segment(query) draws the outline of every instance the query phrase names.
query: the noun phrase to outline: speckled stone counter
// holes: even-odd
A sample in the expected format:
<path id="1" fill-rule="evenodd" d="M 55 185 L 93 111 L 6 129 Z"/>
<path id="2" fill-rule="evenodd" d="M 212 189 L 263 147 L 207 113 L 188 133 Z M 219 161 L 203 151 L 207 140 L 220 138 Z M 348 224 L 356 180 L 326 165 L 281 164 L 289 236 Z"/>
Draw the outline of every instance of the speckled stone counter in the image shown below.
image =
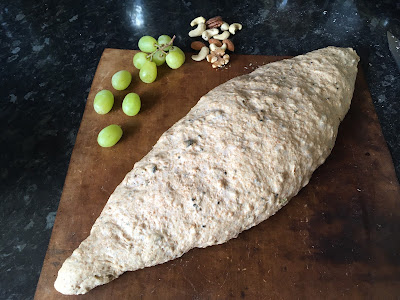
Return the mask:
<path id="1" fill-rule="evenodd" d="M 1 1 L 0 6 L 1 41 L 0 46 L 0 86 L 1 114 L 0 187 L 0 299 L 32 299 L 48 244 L 71 154 L 89 90 L 99 59 L 104 48 L 137 48 L 137 40 L 144 35 L 177 34 L 176 45 L 190 52 L 189 23 L 195 17 L 201 15 L 208 17 L 222 15 L 229 22 L 239 22 L 243 24 L 244 30 L 235 37 L 236 52 L 242 54 L 295 55 L 331 45 L 355 48 L 361 57 L 361 65 L 367 76 L 368 83 L 380 122 L 392 155 L 398 178 L 400 174 L 400 126 L 398 119 L 400 108 L 400 73 L 389 50 L 386 35 L 387 29 L 400 38 L 400 3 L 396 1 L 357 1 L 345 0 L 323 1 L 292 1 L 288 0 L 272 1 L 162 1 L 127 0 L 121 1 L 30 1 Z"/>

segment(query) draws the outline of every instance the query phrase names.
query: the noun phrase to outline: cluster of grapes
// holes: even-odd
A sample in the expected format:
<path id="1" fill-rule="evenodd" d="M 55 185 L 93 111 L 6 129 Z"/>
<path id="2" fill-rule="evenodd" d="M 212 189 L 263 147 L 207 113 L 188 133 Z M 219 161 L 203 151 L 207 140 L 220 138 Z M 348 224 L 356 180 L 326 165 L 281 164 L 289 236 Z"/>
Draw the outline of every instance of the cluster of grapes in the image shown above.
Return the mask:
<path id="1" fill-rule="evenodd" d="M 167 35 L 162 35 L 156 40 L 150 36 L 143 36 L 138 43 L 139 48 L 142 52 L 137 53 L 133 59 L 133 63 L 136 68 L 140 70 L 139 75 L 140 79 L 146 83 L 151 83 L 157 78 L 157 67 L 166 62 L 169 67 L 173 69 L 179 68 L 185 61 L 185 54 L 180 48 L 173 46 L 174 36 L 172 38 Z M 110 147 L 114 145 L 121 139 L 123 132 L 120 126 L 113 124 L 102 129 L 98 135 L 97 141 L 100 146 L 105 147 Z M 102 90 L 96 94 L 94 101 L 94 110 L 99 114 L 107 114 L 112 108 L 114 104 L 114 96 L 110 90 Z M 140 111 L 141 103 L 139 95 L 135 93 L 128 93 L 125 97 L 122 103 L 122 109 L 125 114 L 129 116 L 135 116 Z M 132 76 L 130 72 L 126 70 L 122 70 L 117 72 L 112 76 L 111 81 L 113 88 L 120 91 L 125 90 L 130 84 L 132 80 Z"/>
<path id="2" fill-rule="evenodd" d="M 139 39 L 138 46 L 142 52 L 138 52 L 133 58 L 133 63 L 136 68 L 140 70 L 139 76 L 142 81 L 146 83 L 151 83 L 157 78 L 157 67 L 160 66 L 166 62 L 169 67 L 173 69 L 179 68 L 185 61 L 185 54 L 181 49 L 173 45 L 173 42 L 176 36 L 171 37 L 167 35 L 161 35 L 157 40 L 150 36 L 144 36 Z"/>

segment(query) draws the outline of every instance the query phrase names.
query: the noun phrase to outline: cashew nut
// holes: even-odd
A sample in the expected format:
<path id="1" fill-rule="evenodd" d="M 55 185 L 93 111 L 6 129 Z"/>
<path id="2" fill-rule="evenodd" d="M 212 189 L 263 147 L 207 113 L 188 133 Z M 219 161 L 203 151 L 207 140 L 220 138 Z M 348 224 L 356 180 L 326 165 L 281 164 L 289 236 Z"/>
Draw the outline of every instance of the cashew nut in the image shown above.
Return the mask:
<path id="1" fill-rule="evenodd" d="M 191 58 L 196 61 L 200 61 L 204 59 L 205 59 L 209 52 L 209 48 L 205 46 L 201 48 L 200 52 L 196 55 L 192 55 L 192 57 Z"/>
<path id="2" fill-rule="evenodd" d="M 210 51 L 215 51 L 218 47 L 216 44 L 210 44 Z"/>
<path id="3" fill-rule="evenodd" d="M 212 28 L 214 29 L 209 29 L 202 32 L 202 38 L 206 41 L 208 41 L 213 35 L 218 34 L 219 30 L 216 28 Z"/>
<path id="4" fill-rule="evenodd" d="M 220 47 L 219 47 L 215 44 L 210 44 L 210 51 L 214 51 L 219 48 L 222 50 L 226 50 L 227 46 L 227 44 L 225 43 Z"/>
<path id="5" fill-rule="evenodd" d="M 229 32 L 234 35 L 235 34 L 237 30 L 241 30 L 242 29 L 242 25 L 238 23 L 234 23 L 230 25 L 229 28 Z"/>
<path id="6" fill-rule="evenodd" d="M 229 31 L 225 31 L 221 33 L 221 34 L 213 36 L 214 39 L 222 40 L 227 39 L 228 39 L 228 38 L 230 35 Z"/>
<path id="7" fill-rule="evenodd" d="M 224 22 L 220 27 L 221 30 L 224 31 L 228 31 L 229 29 L 229 24 L 226 22 Z"/>
<path id="8" fill-rule="evenodd" d="M 199 24 L 207 22 L 205 21 L 207 20 L 203 17 L 202 16 L 198 17 L 192 20 L 190 24 L 192 27 Z"/>
<path id="9" fill-rule="evenodd" d="M 190 37 L 194 37 L 201 36 L 204 31 L 206 30 L 206 26 L 205 23 L 199 23 L 196 28 L 190 31 L 189 34 Z"/>

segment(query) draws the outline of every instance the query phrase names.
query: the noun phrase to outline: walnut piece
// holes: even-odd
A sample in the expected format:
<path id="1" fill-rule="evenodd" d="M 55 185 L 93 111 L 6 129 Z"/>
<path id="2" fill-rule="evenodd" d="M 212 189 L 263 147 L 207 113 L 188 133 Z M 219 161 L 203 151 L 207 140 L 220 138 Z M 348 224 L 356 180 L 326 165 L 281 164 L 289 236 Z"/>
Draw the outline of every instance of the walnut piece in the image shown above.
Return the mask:
<path id="1" fill-rule="evenodd" d="M 218 48 L 206 56 L 207 61 L 211 63 L 213 68 L 218 68 L 222 67 L 228 63 L 230 58 L 230 57 L 227 53 L 226 55 L 224 49 Z"/>
<path id="2" fill-rule="evenodd" d="M 228 54 L 226 54 L 222 57 L 218 57 L 217 61 L 215 61 L 212 65 L 213 68 L 217 68 L 225 66 L 229 61 L 230 57 Z"/>

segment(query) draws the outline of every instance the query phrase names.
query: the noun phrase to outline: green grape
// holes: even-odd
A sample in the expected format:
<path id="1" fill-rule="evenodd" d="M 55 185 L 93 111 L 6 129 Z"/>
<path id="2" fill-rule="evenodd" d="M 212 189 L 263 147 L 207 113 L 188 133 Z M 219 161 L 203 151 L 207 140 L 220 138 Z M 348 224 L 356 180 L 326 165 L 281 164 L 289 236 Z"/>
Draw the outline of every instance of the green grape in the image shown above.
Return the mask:
<path id="1" fill-rule="evenodd" d="M 122 109 L 125 114 L 129 116 L 135 116 L 139 112 L 141 107 L 141 103 L 139 95 L 135 93 L 130 93 L 126 95 L 122 103 Z"/>
<path id="2" fill-rule="evenodd" d="M 183 52 L 178 48 L 176 47 L 176 48 L 180 50 L 176 50 L 172 51 L 172 50 L 175 46 L 171 48 L 171 49 L 166 57 L 166 62 L 169 67 L 173 69 L 177 69 L 178 68 L 183 64 L 185 60 L 185 56 Z"/>
<path id="3" fill-rule="evenodd" d="M 108 90 L 102 90 L 97 93 L 94 99 L 94 110 L 99 114 L 106 114 L 112 109 L 114 102 L 114 97 L 112 93 Z"/>
<path id="4" fill-rule="evenodd" d="M 97 140 L 98 144 L 102 147 L 110 147 L 116 144 L 121 138 L 123 133 L 121 127 L 117 125 L 113 124 L 106 127 L 99 132 Z"/>
<path id="5" fill-rule="evenodd" d="M 142 69 L 141 68 L 146 61 L 148 61 L 147 55 L 149 54 L 143 52 L 139 52 L 135 54 L 133 58 L 133 62 L 134 66 L 138 69 Z"/>
<path id="6" fill-rule="evenodd" d="M 152 59 L 152 61 L 156 63 L 157 66 L 160 66 L 165 62 L 166 58 L 166 54 L 161 51 L 156 51 L 153 56 Z"/>
<path id="7" fill-rule="evenodd" d="M 171 37 L 167 35 L 161 35 L 158 39 L 158 43 L 160 46 L 168 44 L 171 41 Z M 168 51 L 171 47 L 172 46 L 169 46 L 163 49 L 166 51 Z"/>
<path id="8" fill-rule="evenodd" d="M 183 51 L 178 47 L 176 46 L 172 46 L 169 51 L 170 52 L 178 52 L 182 54 L 184 58 L 185 61 L 185 55 Z"/>
<path id="9" fill-rule="evenodd" d="M 132 77 L 131 73 L 125 70 L 120 70 L 122 71 L 119 71 L 112 76 L 112 86 L 117 90 L 125 90 L 129 85 L 131 83 Z"/>
<path id="10" fill-rule="evenodd" d="M 139 75 L 140 79 L 144 82 L 146 83 L 150 83 L 154 81 L 156 79 L 157 75 L 157 67 L 155 62 L 153 62 L 147 61 L 149 62 L 145 62 L 140 70 Z"/>
<path id="11" fill-rule="evenodd" d="M 139 39 L 138 46 L 141 51 L 149 53 L 153 52 L 157 50 L 156 43 L 157 45 L 157 41 L 152 37 L 150 36 L 144 36 Z"/>

